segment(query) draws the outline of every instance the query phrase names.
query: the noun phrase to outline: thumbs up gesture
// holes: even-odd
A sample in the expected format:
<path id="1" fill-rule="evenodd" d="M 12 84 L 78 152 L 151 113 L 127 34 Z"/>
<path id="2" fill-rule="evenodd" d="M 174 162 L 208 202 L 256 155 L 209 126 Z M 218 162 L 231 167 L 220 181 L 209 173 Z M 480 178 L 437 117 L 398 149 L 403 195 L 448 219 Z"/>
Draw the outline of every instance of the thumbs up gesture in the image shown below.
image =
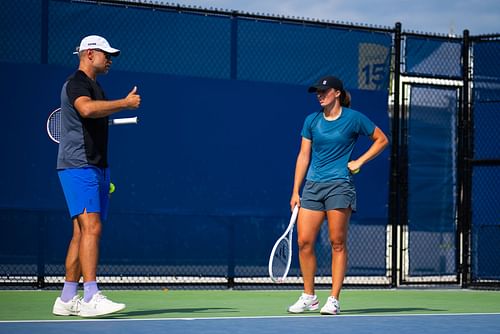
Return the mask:
<path id="1" fill-rule="evenodd" d="M 137 94 L 137 86 L 134 86 L 133 88 L 128 94 L 125 99 L 126 100 L 126 104 L 128 109 L 136 109 L 140 106 L 141 98 L 139 94 Z"/>

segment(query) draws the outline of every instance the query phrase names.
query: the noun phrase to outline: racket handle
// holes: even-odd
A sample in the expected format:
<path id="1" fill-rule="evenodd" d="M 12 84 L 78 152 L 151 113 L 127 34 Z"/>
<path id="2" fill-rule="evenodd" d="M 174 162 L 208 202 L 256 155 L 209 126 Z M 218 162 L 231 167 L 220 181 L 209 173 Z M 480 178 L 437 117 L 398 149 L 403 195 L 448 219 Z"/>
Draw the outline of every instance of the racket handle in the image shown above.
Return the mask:
<path id="1" fill-rule="evenodd" d="M 138 117 L 132 117 L 128 118 L 124 118 L 110 119 L 109 122 L 110 125 L 114 125 L 133 124 L 137 124 L 138 122 Z"/>

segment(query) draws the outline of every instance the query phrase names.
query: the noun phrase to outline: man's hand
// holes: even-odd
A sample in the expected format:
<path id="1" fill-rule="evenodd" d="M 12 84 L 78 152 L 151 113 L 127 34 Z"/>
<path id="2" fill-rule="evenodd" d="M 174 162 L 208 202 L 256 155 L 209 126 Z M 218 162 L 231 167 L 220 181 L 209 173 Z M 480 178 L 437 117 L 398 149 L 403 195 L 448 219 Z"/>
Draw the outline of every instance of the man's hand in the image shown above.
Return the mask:
<path id="1" fill-rule="evenodd" d="M 137 86 L 134 86 L 134 87 L 125 98 L 127 107 L 127 109 L 136 109 L 140 106 L 141 98 L 139 94 L 137 94 Z"/>

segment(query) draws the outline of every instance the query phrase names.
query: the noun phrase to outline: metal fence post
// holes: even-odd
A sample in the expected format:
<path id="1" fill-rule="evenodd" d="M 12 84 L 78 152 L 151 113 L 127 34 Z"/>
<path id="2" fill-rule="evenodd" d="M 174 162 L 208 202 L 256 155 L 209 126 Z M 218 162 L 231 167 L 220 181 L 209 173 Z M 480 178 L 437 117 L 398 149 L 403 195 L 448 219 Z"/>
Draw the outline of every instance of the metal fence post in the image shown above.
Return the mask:
<path id="1" fill-rule="evenodd" d="M 48 23 L 49 17 L 49 0 L 42 0 L 41 9 L 41 49 L 40 60 L 41 64 L 48 64 L 48 31 L 49 21 Z"/>
<path id="2" fill-rule="evenodd" d="M 462 114 L 459 121 L 461 122 L 460 129 L 462 133 L 460 137 L 458 165 L 460 178 L 460 191 L 458 224 L 457 228 L 460 232 L 462 237 L 460 246 L 462 257 L 460 262 L 461 274 L 461 286 L 465 288 L 470 284 L 470 248 L 471 226 L 471 202 L 472 162 L 473 156 L 472 145 L 473 141 L 472 136 L 472 111 L 470 101 L 470 61 L 469 56 L 470 44 L 469 31 L 464 29 L 463 36 L 462 64 L 463 70 L 462 104 L 461 106 Z"/>
<path id="3" fill-rule="evenodd" d="M 390 221 L 392 230 L 391 241 L 392 246 L 391 253 L 392 260 L 391 283 L 392 288 L 398 286 L 398 276 L 397 272 L 399 268 L 398 261 L 398 242 L 399 208 L 399 170 L 400 166 L 399 161 L 399 144 L 400 140 L 399 136 L 400 128 L 400 87 L 401 65 L 401 33 L 402 27 L 400 21 L 395 24 L 394 45 L 394 97 L 392 121 L 391 166 L 390 191 L 389 207 Z"/>
<path id="4" fill-rule="evenodd" d="M 39 213 L 38 222 L 38 243 L 37 266 L 37 288 L 42 290 L 45 286 L 45 248 L 47 235 L 46 230 L 47 232 L 47 215 L 44 213 Z"/>
<path id="5" fill-rule="evenodd" d="M 231 31 L 230 58 L 231 56 L 230 63 L 230 78 L 234 80 L 238 79 L 237 78 L 238 60 L 238 15 L 237 11 L 233 11 L 231 18 Z"/>

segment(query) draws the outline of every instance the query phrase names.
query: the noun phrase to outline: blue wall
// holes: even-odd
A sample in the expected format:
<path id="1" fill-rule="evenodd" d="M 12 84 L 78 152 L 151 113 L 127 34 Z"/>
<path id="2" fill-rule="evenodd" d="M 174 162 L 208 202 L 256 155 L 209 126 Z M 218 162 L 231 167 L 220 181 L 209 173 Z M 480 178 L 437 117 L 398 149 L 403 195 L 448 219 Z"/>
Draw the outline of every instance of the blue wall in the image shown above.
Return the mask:
<path id="1" fill-rule="evenodd" d="M 60 90 L 64 80 L 77 68 L 77 58 L 72 53 L 82 36 L 99 33 L 122 51 L 109 74 L 98 78 L 110 99 L 122 98 L 136 84 L 143 100 L 140 110 L 124 112 L 116 117 L 139 115 L 140 124 L 111 128 L 110 149 L 111 176 L 116 187 L 103 237 L 100 274 L 148 274 L 244 276 L 267 276 L 267 258 L 275 240 L 283 231 L 289 220 L 289 201 L 302 124 L 307 115 L 319 109 L 315 96 L 307 93 L 305 88 L 320 76 L 334 74 L 342 78 L 352 95 L 354 108 L 365 113 L 389 134 L 389 122 L 387 112 L 391 33 L 301 24 L 172 10 L 162 10 L 56 0 L 22 0 L 14 2 L 0 2 L 0 22 L 4 23 L 0 32 L 0 71 L 5 79 L 0 84 L 4 121 L 0 126 L 3 162 L 0 166 L 0 225 L 4 232 L 0 236 L 0 274 L 20 272 L 61 275 L 71 226 L 55 169 L 57 147 L 46 135 L 45 124 L 48 114 L 59 105 Z M 364 168 L 356 178 L 359 212 L 354 215 L 349 240 L 351 252 L 350 274 L 385 274 L 389 155 L 387 151 Z M 329 272 L 329 246 L 326 238 L 320 238 L 320 271 Z M 369 141 L 365 138 L 359 142 L 358 150 L 366 149 Z M 298 273 L 296 256 L 292 273 Z"/>
<path id="2" fill-rule="evenodd" d="M 105 229 L 101 263 L 181 265 L 192 273 L 204 268 L 186 267 L 196 264 L 223 265 L 222 269 L 211 268 L 213 274 L 227 275 L 227 264 L 233 262 L 237 265 L 265 265 L 272 243 L 281 233 L 288 219 L 288 203 L 292 186 L 295 161 L 299 148 L 302 123 L 307 114 L 319 110 L 314 96 L 306 92 L 306 86 L 112 71 L 99 79 L 110 99 L 123 96 L 136 84 L 144 102 L 137 111 L 126 111 L 116 116 L 140 116 L 140 124 L 111 127 L 110 154 L 112 178 L 117 190 L 113 195 L 109 220 Z M 0 83 L 0 90 L 6 98 L 5 109 L 14 111 L 6 113 L 0 129 L 3 134 L 2 151 L 9 162 L 1 165 L 1 183 L 0 203 L 3 208 L 40 212 L 37 218 L 26 219 L 25 215 L 5 217 L 3 239 L 10 235 L 9 229 L 29 229 L 19 244 L 39 244 L 40 230 L 46 231 L 44 262 L 62 263 L 67 240 L 71 232 L 65 204 L 55 170 L 57 146 L 46 137 L 45 122 L 50 111 L 58 106 L 60 88 L 65 79 L 75 69 L 46 65 L 20 65 L 3 63 L 0 69 L 8 77 L 17 77 L 15 81 Z M 371 163 L 355 178 L 359 194 L 359 210 L 352 223 L 381 225 L 382 236 L 387 219 L 388 150 Z M 377 92 L 351 90 L 355 107 L 362 110 L 387 132 L 388 118 L 385 110 L 387 95 Z M 2 254 L 15 256 L 21 250 L 7 247 Z M 383 268 L 385 247 L 381 246 L 379 265 Z M 370 144 L 366 139 L 361 141 L 359 149 Z"/>

